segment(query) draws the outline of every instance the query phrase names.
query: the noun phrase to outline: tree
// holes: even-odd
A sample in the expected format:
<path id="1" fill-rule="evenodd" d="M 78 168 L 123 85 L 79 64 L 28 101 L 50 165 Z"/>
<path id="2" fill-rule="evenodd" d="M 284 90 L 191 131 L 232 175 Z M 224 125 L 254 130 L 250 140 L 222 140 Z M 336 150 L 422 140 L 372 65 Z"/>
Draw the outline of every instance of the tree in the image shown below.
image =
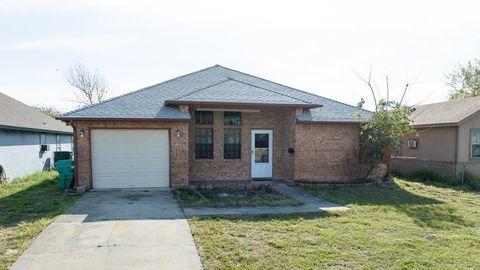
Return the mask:
<path id="1" fill-rule="evenodd" d="M 107 81 L 102 77 L 96 69 L 93 73 L 89 70 L 82 64 L 77 64 L 77 65 L 70 67 L 65 75 L 65 79 L 71 86 L 75 87 L 77 91 L 75 92 L 76 100 L 79 103 L 83 105 L 90 105 L 98 103 L 103 101 L 106 97 L 108 91 L 107 88 Z"/>
<path id="2" fill-rule="evenodd" d="M 407 134 L 416 133 L 415 129 L 411 126 L 410 114 L 414 111 L 414 107 L 403 104 L 409 85 L 410 84 L 406 83 L 400 101 L 390 100 L 389 79 L 387 75 L 385 79 L 386 85 L 386 99 L 376 95 L 379 91 L 375 91 L 371 80 L 372 76 L 372 71 L 367 80 L 360 76 L 359 77 L 368 87 L 371 92 L 374 101 L 375 109 L 371 118 L 361 124 L 360 131 L 360 162 L 361 168 L 360 177 L 364 178 L 368 177 L 372 170 L 377 166 L 384 155 L 389 155 L 393 150 L 398 149 L 401 145 L 402 137 Z M 357 117 L 361 117 L 358 113 Z"/>
<path id="3" fill-rule="evenodd" d="M 32 107 L 45 114 L 51 117 L 55 118 L 55 117 L 60 115 L 62 113 L 59 110 L 53 107 L 41 106 L 32 106 Z"/>
<path id="4" fill-rule="evenodd" d="M 449 95 L 449 100 L 461 99 L 469 97 L 480 96 L 480 59 L 475 59 L 472 61 L 468 61 L 467 65 L 459 65 L 450 73 L 446 75 L 447 83 L 452 89 Z"/>

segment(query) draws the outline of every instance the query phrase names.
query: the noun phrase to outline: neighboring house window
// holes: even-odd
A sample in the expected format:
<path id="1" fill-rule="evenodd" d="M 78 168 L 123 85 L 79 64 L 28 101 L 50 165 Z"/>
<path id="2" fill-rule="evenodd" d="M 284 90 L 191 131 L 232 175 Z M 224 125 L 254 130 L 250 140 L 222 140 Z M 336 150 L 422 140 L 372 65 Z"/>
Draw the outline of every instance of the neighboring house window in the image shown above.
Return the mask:
<path id="1" fill-rule="evenodd" d="M 241 129 L 237 128 L 226 128 L 224 131 L 224 159 L 240 159 L 241 157 Z"/>
<path id="2" fill-rule="evenodd" d="M 196 111 L 195 114 L 195 122 L 196 124 L 209 125 L 213 124 L 213 112 L 211 111 Z"/>
<path id="3" fill-rule="evenodd" d="M 471 157 L 474 158 L 480 158 L 480 130 L 476 129 L 472 130 L 471 131 Z"/>
<path id="4" fill-rule="evenodd" d="M 224 125 L 241 125 L 241 112 L 231 112 L 228 111 L 224 112 Z"/>
<path id="5" fill-rule="evenodd" d="M 40 133 L 40 144 L 44 144 L 43 145 L 47 144 L 46 135 L 46 133 Z"/>
<path id="6" fill-rule="evenodd" d="M 58 135 L 57 133 L 56 138 L 56 151 L 61 151 L 61 135 Z"/>
<path id="7" fill-rule="evenodd" d="M 195 133 L 195 158 L 198 159 L 213 159 L 213 128 L 196 128 Z"/>

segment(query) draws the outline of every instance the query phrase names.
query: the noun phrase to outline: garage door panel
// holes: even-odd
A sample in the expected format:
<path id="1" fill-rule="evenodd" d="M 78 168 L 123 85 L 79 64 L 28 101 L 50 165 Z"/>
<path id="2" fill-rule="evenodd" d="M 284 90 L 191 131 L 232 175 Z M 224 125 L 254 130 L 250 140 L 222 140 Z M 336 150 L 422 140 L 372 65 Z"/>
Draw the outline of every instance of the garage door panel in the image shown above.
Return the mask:
<path id="1" fill-rule="evenodd" d="M 136 130 L 124 129 L 118 130 L 114 129 L 102 130 L 92 130 L 92 164 L 93 188 L 118 188 L 169 187 L 169 141 L 168 130 Z"/>

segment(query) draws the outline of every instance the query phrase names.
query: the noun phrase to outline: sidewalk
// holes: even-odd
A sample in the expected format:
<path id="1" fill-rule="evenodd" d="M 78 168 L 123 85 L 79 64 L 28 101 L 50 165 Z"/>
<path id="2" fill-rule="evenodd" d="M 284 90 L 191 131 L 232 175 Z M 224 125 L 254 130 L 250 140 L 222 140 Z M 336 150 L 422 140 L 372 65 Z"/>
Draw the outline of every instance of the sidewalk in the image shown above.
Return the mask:
<path id="1" fill-rule="evenodd" d="M 223 208 L 184 208 L 183 211 L 187 217 L 197 216 L 234 215 L 246 215 L 269 214 L 282 214 L 305 213 L 321 211 L 329 211 L 348 210 L 349 208 L 329 202 L 304 192 L 299 189 L 289 186 L 284 183 L 275 183 L 270 186 L 280 193 L 303 202 L 305 204 L 298 206 L 278 206 L 256 207 Z"/>

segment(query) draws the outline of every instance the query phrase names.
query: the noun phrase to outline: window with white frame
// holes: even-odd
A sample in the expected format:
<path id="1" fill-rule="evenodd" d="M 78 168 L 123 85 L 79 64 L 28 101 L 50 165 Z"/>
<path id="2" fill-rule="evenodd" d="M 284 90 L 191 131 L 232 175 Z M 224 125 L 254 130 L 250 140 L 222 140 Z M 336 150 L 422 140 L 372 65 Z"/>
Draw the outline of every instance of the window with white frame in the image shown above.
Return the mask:
<path id="1" fill-rule="evenodd" d="M 61 135 L 57 134 L 56 137 L 56 151 L 61 151 Z"/>
<path id="2" fill-rule="evenodd" d="M 480 130 L 478 129 L 472 129 L 471 132 L 471 157 L 474 158 L 480 158 Z"/>

